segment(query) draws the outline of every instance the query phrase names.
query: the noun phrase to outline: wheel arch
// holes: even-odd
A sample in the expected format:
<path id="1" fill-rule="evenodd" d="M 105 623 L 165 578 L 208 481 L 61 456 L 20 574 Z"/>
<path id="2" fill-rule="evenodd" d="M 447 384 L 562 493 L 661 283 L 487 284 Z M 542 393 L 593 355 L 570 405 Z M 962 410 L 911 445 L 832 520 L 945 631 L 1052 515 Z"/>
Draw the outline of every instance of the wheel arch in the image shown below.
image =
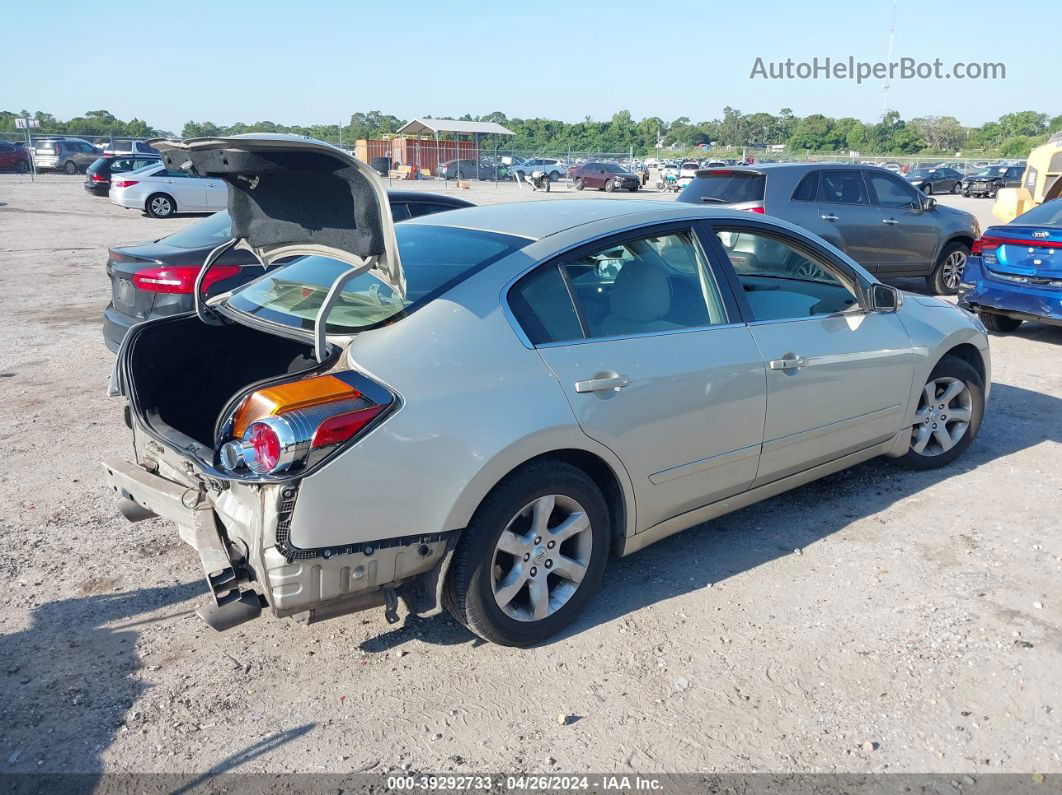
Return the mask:
<path id="1" fill-rule="evenodd" d="M 939 358 L 938 362 L 947 356 L 951 356 L 959 359 L 971 365 L 977 372 L 983 383 L 987 388 L 988 375 L 986 369 L 986 364 L 981 352 L 976 346 L 969 342 L 963 342 L 947 349 L 943 353 Z"/>
<path id="2" fill-rule="evenodd" d="M 968 250 L 971 249 L 974 241 L 973 235 L 965 232 L 958 232 L 951 235 L 945 239 L 940 248 L 937 255 L 938 261 L 943 251 L 949 246 L 954 243 L 962 243 Z"/>
<path id="3" fill-rule="evenodd" d="M 609 513 L 614 544 L 634 532 L 635 502 L 633 487 L 626 471 L 618 459 L 607 448 L 593 449 L 566 446 L 543 450 L 508 461 L 500 467 L 484 467 L 476 477 L 471 480 L 452 510 L 446 528 L 463 528 L 468 525 L 484 500 L 497 488 L 514 474 L 530 464 L 551 459 L 567 463 L 585 472 L 596 484 L 605 498 Z"/>

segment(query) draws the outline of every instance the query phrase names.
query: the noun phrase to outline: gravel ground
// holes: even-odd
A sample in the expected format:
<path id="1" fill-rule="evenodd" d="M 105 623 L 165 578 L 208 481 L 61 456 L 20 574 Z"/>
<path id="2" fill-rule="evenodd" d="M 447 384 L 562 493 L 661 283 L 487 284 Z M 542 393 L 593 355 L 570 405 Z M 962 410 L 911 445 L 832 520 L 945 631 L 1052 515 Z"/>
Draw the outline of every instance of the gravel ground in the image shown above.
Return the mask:
<path id="1" fill-rule="evenodd" d="M 125 523 L 103 485 L 99 460 L 129 452 L 119 404 L 104 395 L 112 358 L 101 342 L 100 314 L 110 291 L 103 273 L 106 246 L 170 234 L 189 220 L 151 220 L 84 193 L 79 178 L 1 176 L 0 181 L 0 457 L 0 527 L 6 550 L 0 562 L 0 771 L 95 772 L 485 770 L 933 772 L 1062 771 L 1062 541 L 1058 532 L 1062 492 L 1062 377 L 1057 363 L 1062 330 L 1028 324 L 1016 335 L 993 338 L 994 384 L 981 436 L 958 464 L 943 472 L 905 473 L 885 461 L 874 461 L 663 541 L 636 556 L 611 564 L 602 590 L 572 629 L 546 646 L 522 651 L 480 643 L 446 616 L 387 626 L 379 609 L 309 627 L 267 618 L 218 635 L 191 612 L 206 599 L 198 560 L 163 520 Z M 522 194 L 511 186 L 476 185 L 460 194 L 479 202 L 514 200 Z M 989 202 L 944 198 L 945 203 L 975 207 L 985 224 Z M 558 189 L 541 200 L 585 195 Z"/>

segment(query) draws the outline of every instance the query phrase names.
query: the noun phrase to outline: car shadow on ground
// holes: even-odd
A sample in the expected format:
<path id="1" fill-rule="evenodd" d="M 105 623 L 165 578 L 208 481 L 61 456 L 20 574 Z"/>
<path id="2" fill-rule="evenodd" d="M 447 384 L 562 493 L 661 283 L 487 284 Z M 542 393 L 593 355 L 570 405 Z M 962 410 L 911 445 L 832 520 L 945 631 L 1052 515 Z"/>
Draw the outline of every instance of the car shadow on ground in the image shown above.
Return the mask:
<path id="1" fill-rule="evenodd" d="M 662 540 L 635 555 L 609 562 L 602 588 L 568 629 L 544 643 L 551 644 L 655 603 L 715 584 L 809 545 L 944 480 L 1044 442 L 1062 443 L 1062 399 L 998 382 L 993 384 L 984 422 L 977 439 L 957 462 L 941 470 L 918 472 L 903 469 L 888 458 L 875 459 Z M 408 618 L 403 626 L 362 643 L 363 650 L 381 652 L 415 638 L 431 644 L 448 645 L 470 642 L 475 637 L 446 614 L 426 619 Z M 814 523 L 793 522 L 795 515 L 814 515 Z"/>
<path id="2" fill-rule="evenodd" d="M 202 583 L 196 582 L 115 593 L 111 581 L 88 582 L 85 596 L 44 603 L 32 609 L 30 627 L 0 637 L 0 723 L 4 737 L 5 774 L 48 772 L 95 773 L 102 770 L 101 755 L 125 721 L 125 714 L 146 687 L 135 674 L 141 666 L 136 651 L 138 617 L 202 594 Z M 170 620 L 184 611 L 146 619 L 156 621 Z"/>
<path id="3" fill-rule="evenodd" d="M 137 628 L 151 622 L 168 621 L 191 614 L 192 608 L 163 611 L 167 607 L 202 595 L 202 582 L 198 581 L 118 593 L 96 593 L 42 604 L 33 609 L 29 628 L 0 637 L 0 722 L 7 764 L 3 773 L 26 792 L 94 792 L 103 773 L 102 755 L 128 720 L 128 711 L 148 686 L 135 673 L 142 667 L 136 651 Z M 198 775 L 162 777 L 157 791 L 192 791 L 220 775 L 313 731 L 313 722 L 257 740 Z M 87 591 L 113 588 L 112 582 L 99 580 L 86 583 Z M 164 614 L 141 618 L 142 614 L 159 612 Z M 22 780 L 18 774 L 32 774 Z"/>

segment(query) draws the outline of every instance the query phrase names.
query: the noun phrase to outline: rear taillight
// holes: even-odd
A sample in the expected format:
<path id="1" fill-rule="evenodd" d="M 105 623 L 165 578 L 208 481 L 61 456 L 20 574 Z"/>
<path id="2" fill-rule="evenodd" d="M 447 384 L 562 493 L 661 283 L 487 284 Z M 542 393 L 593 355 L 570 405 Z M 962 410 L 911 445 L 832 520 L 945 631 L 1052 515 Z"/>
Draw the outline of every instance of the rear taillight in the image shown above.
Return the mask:
<path id="1" fill-rule="evenodd" d="M 1012 245 L 1025 247 L 1048 248 L 1062 248 L 1062 242 L 1052 241 L 1035 241 L 1018 239 L 992 235 L 985 235 L 973 242 L 971 249 L 971 255 L 984 255 L 993 251 L 1004 245 Z"/>
<path id="2" fill-rule="evenodd" d="M 765 214 L 765 210 L 763 206 L 754 206 L 753 207 L 743 208 L 747 210 L 747 211 L 759 214 Z"/>
<path id="3" fill-rule="evenodd" d="M 113 186 L 120 188 L 125 188 L 133 186 L 138 184 L 139 180 L 117 180 L 113 182 Z"/>
<path id="4" fill-rule="evenodd" d="M 347 372 L 325 375 L 256 390 L 243 400 L 225 425 L 232 438 L 220 447 L 219 462 L 221 467 L 233 473 L 247 468 L 256 475 L 276 474 L 305 468 L 321 461 L 342 445 L 355 439 L 392 405 L 394 396 L 360 374 Z"/>
<path id="5" fill-rule="evenodd" d="M 109 181 L 107 178 L 96 173 L 92 173 L 90 176 L 90 181 L 98 183 L 105 183 Z"/>
<path id="6" fill-rule="evenodd" d="M 135 286 L 146 291 L 171 294 L 193 294 L 196 279 L 201 269 L 200 265 L 189 265 L 187 266 L 162 266 L 143 269 L 133 274 L 132 281 Z M 208 271 L 203 284 L 204 291 L 219 282 L 237 275 L 240 271 L 240 265 L 215 265 Z"/>

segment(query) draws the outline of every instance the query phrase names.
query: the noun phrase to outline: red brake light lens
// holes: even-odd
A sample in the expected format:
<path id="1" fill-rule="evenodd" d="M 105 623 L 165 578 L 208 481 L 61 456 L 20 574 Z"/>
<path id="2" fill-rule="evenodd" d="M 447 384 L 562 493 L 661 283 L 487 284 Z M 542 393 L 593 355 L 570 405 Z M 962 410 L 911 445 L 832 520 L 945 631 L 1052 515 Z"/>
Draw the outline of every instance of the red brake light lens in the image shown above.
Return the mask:
<path id="1" fill-rule="evenodd" d="M 123 188 L 130 187 L 134 185 L 138 184 L 139 180 L 117 180 L 113 182 L 113 187 Z"/>
<path id="2" fill-rule="evenodd" d="M 172 294 L 193 294 L 196 279 L 201 269 L 200 265 L 188 265 L 186 266 L 161 266 L 139 270 L 132 277 L 133 284 L 140 289 L 152 292 Z M 204 279 L 204 291 L 219 282 L 236 276 L 240 271 L 240 265 L 214 265 Z"/>
<path id="3" fill-rule="evenodd" d="M 358 433 L 385 409 L 386 405 L 377 405 L 355 411 L 334 416 L 321 423 L 314 433 L 311 444 L 312 449 L 330 446 L 347 441 Z"/>
<path id="4" fill-rule="evenodd" d="M 250 445 L 253 449 L 258 471 L 269 472 L 276 468 L 280 461 L 281 449 L 280 439 L 276 431 L 267 424 L 258 422 L 253 424 L 248 431 Z"/>
<path id="5" fill-rule="evenodd" d="M 90 175 L 91 182 L 99 182 L 101 183 L 108 182 L 108 179 L 96 173 Z"/>
<path id="6" fill-rule="evenodd" d="M 745 208 L 747 211 L 759 214 L 765 214 L 765 209 L 761 206 L 755 206 L 753 207 Z"/>

